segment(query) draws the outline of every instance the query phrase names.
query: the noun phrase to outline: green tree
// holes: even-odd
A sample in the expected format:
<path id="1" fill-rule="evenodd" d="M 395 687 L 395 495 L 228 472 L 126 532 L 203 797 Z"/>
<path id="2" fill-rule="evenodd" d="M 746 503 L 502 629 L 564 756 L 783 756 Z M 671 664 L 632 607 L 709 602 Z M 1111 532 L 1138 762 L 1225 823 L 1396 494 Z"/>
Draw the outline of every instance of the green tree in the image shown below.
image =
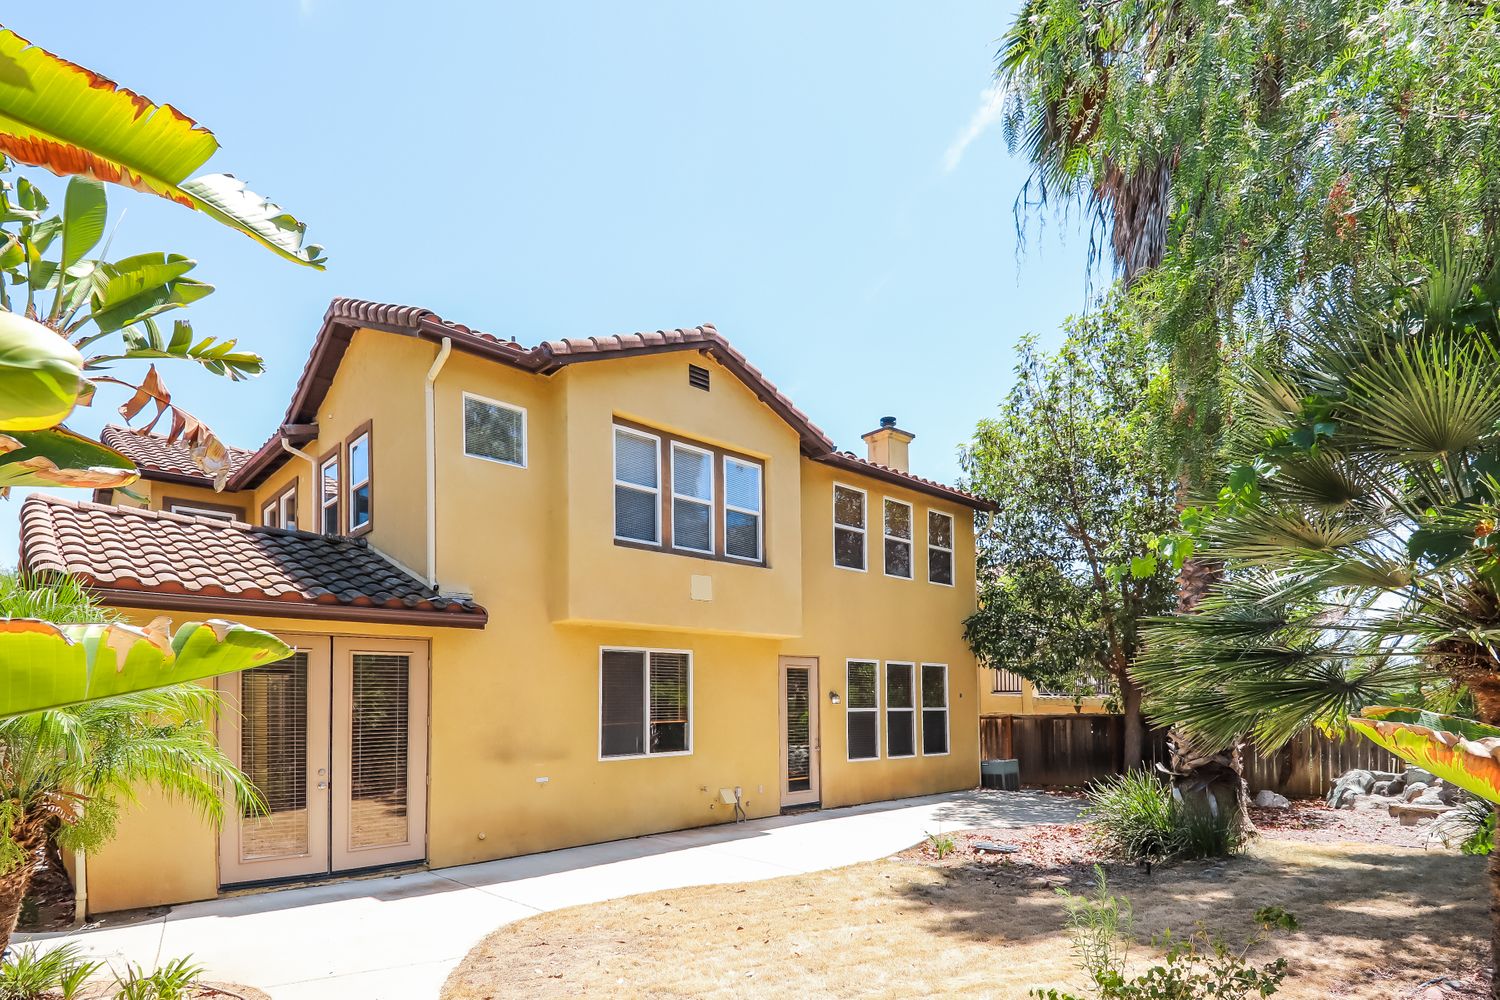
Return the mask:
<path id="1" fill-rule="evenodd" d="M 1147 689 L 1147 715 L 1183 728 L 1204 747 L 1225 747 L 1251 735 L 1262 748 L 1274 748 L 1308 725 L 1341 731 L 1350 717 L 1391 702 L 1439 707 L 1466 691 L 1482 724 L 1470 737 L 1489 737 L 1500 723 L 1500 450 L 1500 258 L 1494 252 L 1457 258 L 1440 250 L 1418 274 L 1378 272 L 1328 283 L 1300 316 L 1284 357 L 1254 364 L 1241 380 L 1229 454 L 1237 463 L 1234 486 L 1200 532 L 1200 543 L 1227 571 L 1196 612 L 1153 626 L 1135 674 Z M 1491 861 L 1495 945 L 1500 948 L 1500 860 Z M 1369 712 L 1390 724 L 1422 723 L 1423 716 Z"/>
<path id="2" fill-rule="evenodd" d="M 1153 449 L 1148 412 L 1157 372 L 1148 343 L 1111 302 L 1098 311 L 1069 322 L 1069 337 L 1055 353 L 1043 354 L 1032 340 L 1022 341 L 1015 385 L 997 417 L 982 421 L 961 458 L 969 488 L 993 501 L 998 509 L 980 519 L 981 588 L 978 611 L 965 623 L 966 638 L 984 664 L 1007 668 L 1046 687 L 1068 689 L 1080 675 L 1109 678 L 1117 685 L 1125 719 L 1124 765 L 1129 768 L 1143 757 L 1141 692 L 1127 671 L 1139 648 L 1140 621 L 1169 609 L 1174 592 L 1171 562 L 1146 553 L 1151 541 L 1169 532 L 1176 521 L 1172 471 Z"/>
<path id="3" fill-rule="evenodd" d="M 96 848 L 112 837 L 119 811 L 144 786 L 191 804 L 214 822 L 223 817 L 226 794 L 241 806 L 254 808 L 259 799 L 252 785 L 216 747 L 211 719 L 218 702 L 212 690 L 194 685 L 179 685 L 0 719 L 0 951 L 7 946 L 33 874 L 46 857 L 51 839 L 63 850 Z M 43 618 L 62 624 L 98 623 L 113 617 L 73 580 L 32 581 L 0 576 L 0 614 L 13 618 Z"/>

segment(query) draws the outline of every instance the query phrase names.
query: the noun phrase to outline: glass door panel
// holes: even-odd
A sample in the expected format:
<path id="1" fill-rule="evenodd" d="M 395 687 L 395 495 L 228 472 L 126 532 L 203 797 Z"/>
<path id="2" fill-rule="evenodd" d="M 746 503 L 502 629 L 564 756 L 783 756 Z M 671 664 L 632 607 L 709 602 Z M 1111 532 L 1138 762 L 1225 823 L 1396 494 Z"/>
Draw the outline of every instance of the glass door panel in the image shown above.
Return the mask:
<path id="1" fill-rule="evenodd" d="M 819 801 L 819 758 L 817 661 L 813 659 L 783 657 L 781 663 L 781 772 L 782 778 L 781 801 L 783 806 L 811 804 Z"/>

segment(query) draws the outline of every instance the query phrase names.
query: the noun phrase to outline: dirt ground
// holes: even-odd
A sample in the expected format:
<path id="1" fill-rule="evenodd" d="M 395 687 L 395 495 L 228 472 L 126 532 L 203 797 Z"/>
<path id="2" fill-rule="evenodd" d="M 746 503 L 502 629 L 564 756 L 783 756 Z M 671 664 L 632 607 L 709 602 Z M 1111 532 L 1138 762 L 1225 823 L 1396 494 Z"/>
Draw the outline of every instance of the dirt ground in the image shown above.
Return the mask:
<path id="1" fill-rule="evenodd" d="M 1081 826 L 1047 826 L 1018 831 L 972 831 L 952 835 L 958 850 L 939 862 L 927 844 L 885 861 L 763 882 L 670 891 L 544 914 L 501 928 L 471 951 L 443 988 L 444 1000 L 499 1000 L 505 998 L 640 997 L 644 998 L 923 997 L 1024 998 L 1033 986 L 1080 987 L 1056 889 L 1086 890 L 1096 858 Z M 1251 915 L 1261 906 L 1281 906 L 1300 919 L 1299 931 L 1272 936 L 1251 949 L 1254 960 L 1287 957 L 1291 972 L 1277 997 L 1377 999 L 1473 996 L 1458 981 L 1476 982 L 1489 947 L 1484 860 L 1419 846 L 1426 835 L 1377 816 L 1355 820 L 1317 806 L 1256 816 L 1264 832 L 1242 857 L 1145 871 L 1132 866 L 1107 866 L 1112 890 L 1135 906 L 1137 939 L 1144 942 L 1169 927 L 1178 935 L 1202 927 L 1240 943 L 1258 934 Z M 1001 841 L 1021 849 L 1008 855 L 978 854 L 974 841 Z M 1137 968 L 1158 956 L 1148 943 L 1130 952 Z"/>

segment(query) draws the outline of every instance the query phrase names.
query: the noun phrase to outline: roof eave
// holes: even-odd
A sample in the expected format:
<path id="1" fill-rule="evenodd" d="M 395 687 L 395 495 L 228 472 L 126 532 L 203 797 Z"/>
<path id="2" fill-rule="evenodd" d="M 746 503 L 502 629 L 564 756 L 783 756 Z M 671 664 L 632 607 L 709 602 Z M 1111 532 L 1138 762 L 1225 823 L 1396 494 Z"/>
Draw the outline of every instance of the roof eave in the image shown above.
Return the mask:
<path id="1" fill-rule="evenodd" d="M 809 456 L 812 460 L 835 466 L 857 474 L 870 477 L 920 493 L 945 499 L 979 511 L 992 512 L 998 509 L 994 502 L 941 484 L 924 481 L 870 464 L 840 452 L 835 451 L 826 454 Z"/>
<path id="2" fill-rule="evenodd" d="M 226 597 L 211 597 L 188 594 L 165 594 L 151 591 L 89 585 L 89 589 L 104 603 L 113 606 L 235 616 L 244 615 L 311 620 L 477 629 L 486 628 L 489 614 L 482 608 L 472 611 L 444 611 L 308 602 Z"/>

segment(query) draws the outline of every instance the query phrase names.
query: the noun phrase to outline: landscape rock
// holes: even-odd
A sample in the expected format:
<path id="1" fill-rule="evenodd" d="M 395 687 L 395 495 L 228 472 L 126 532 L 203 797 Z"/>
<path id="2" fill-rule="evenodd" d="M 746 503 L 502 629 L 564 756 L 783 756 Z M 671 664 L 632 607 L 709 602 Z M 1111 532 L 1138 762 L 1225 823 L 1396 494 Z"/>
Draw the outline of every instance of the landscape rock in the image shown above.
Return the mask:
<path id="1" fill-rule="evenodd" d="M 1347 772 L 1336 780 L 1326 799 L 1328 805 L 1334 809 L 1352 806 L 1351 795 L 1359 795 L 1369 793 L 1377 780 L 1375 774 L 1368 770 L 1356 769 Z M 1395 775 L 1390 775 L 1384 780 L 1389 780 Z"/>
<path id="2" fill-rule="evenodd" d="M 1406 774 L 1401 774 L 1387 783 L 1387 789 L 1384 794 L 1391 796 L 1397 796 L 1403 793 L 1407 784 L 1408 778 Z"/>
<path id="3" fill-rule="evenodd" d="M 1263 789 L 1254 796 L 1253 805 L 1262 808 L 1276 808 L 1281 809 L 1290 808 L 1291 804 L 1289 799 L 1269 789 Z"/>
<path id="4" fill-rule="evenodd" d="M 1421 782 L 1416 782 L 1408 785 L 1403 794 L 1403 799 L 1408 802 L 1413 801 L 1426 792 L 1428 784 Z"/>
<path id="5" fill-rule="evenodd" d="M 1419 782 L 1426 785 L 1432 785 L 1436 779 L 1434 775 L 1425 769 L 1410 764 L 1404 771 L 1403 779 L 1407 785 Z"/>
<path id="6" fill-rule="evenodd" d="M 1460 802 L 1463 792 L 1459 787 L 1448 782 L 1440 780 L 1435 787 L 1438 798 L 1445 805 L 1455 806 Z"/>
<path id="7" fill-rule="evenodd" d="M 1372 794 L 1379 796 L 1388 796 L 1394 794 L 1391 790 L 1393 782 L 1389 781 L 1376 781 L 1372 789 Z"/>

